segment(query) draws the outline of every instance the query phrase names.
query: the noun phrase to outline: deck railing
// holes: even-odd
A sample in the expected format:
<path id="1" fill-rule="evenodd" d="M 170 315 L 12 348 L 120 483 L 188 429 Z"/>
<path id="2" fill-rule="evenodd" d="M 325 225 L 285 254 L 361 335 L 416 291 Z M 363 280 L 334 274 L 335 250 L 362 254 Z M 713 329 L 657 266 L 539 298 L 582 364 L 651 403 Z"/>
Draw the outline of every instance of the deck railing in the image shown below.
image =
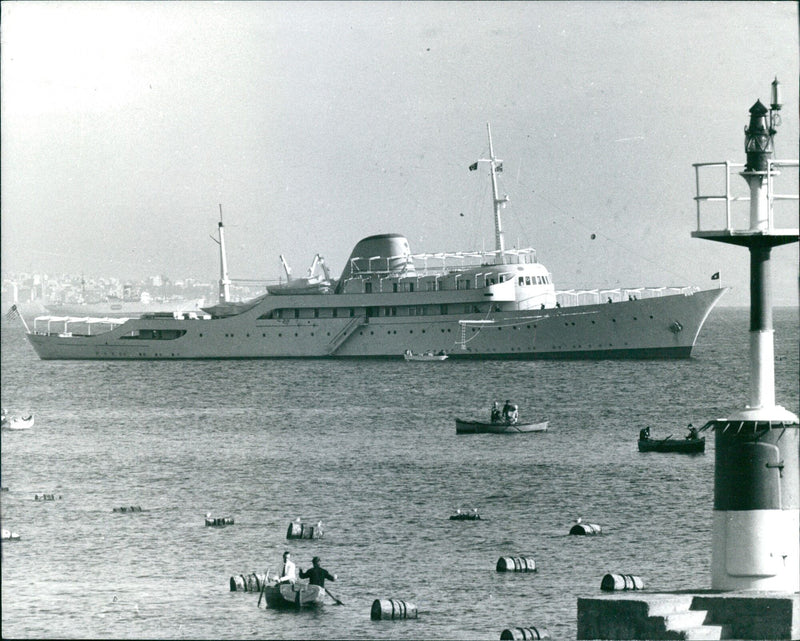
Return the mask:
<path id="1" fill-rule="evenodd" d="M 646 299 L 678 294 L 691 295 L 700 289 L 696 287 L 684 286 L 671 286 L 669 287 L 648 287 L 578 290 L 564 290 L 556 291 L 556 298 L 559 306 L 566 307 L 614 302 L 622 302 L 628 300 Z"/>

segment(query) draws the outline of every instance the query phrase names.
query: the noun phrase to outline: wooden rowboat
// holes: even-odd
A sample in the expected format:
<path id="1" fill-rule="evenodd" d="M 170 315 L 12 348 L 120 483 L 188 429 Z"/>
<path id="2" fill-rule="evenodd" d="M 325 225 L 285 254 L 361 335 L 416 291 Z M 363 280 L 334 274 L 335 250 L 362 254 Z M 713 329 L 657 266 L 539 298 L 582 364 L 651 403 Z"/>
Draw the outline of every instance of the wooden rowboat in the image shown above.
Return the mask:
<path id="1" fill-rule="evenodd" d="M 639 439 L 638 444 L 638 448 L 640 452 L 661 452 L 684 453 L 703 453 L 705 449 L 705 437 L 693 439 Z"/>
<path id="2" fill-rule="evenodd" d="M 404 353 L 404 359 L 407 361 L 445 361 L 449 356 L 444 352 L 436 353 L 430 351 L 423 353 L 414 353 L 407 349 Z"/>
<path id="3" fill-rule="evenodd" d="M 264 592 L 268 606 L 275 608 L 290 608 L 317 607 L 323 605 L 325 595 L 326 591 L 324 587 L 309 584 L 289 583 L 266 585 Z"/>
<path id="4" fill-rule="evenodd" d="M 456 418 L 456 434 L 480 434 L 484 433 L 509 434 L 536 432 L 543 432 L 547 431 L 548 425 L 547 421 L 534 423 L 518 422 L 514 423 L 500 422 L 487 422 L 472 420 L 465 420 Z"/>

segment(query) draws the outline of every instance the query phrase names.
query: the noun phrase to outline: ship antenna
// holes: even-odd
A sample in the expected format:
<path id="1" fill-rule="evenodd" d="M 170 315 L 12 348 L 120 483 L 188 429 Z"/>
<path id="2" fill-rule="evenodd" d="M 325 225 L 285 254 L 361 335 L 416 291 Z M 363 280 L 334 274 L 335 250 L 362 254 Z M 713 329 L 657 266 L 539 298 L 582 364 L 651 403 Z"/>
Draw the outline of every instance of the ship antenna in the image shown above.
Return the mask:
<path id="1" fill-rule="evenodd" d="M 230 280 L 228 276 L 226 252 L 224 238 L 224 227 L 222 217 L 222 205 L 219 203 L 220 216 L 220 220 L 218 224 L 218 230 L 219 238 L 218 242 L 220 249 L 220 270 L 219 293 L 219 303 L 225 303 L 230 301 Z"/>
<path id="2" fill-rule="evenodd" d="M 481 159 L 471 166 L 470 169 L 477 169 L 477 162 L 488 162 L 489 164 L 492 184 L 495 232 L 495 248 L 497 255 L 496 260 L 496 264 L 505 264 L 505 247 L 500 212 L 502 207 L 509 201 L 508 195 L 498 196 L 497 178 L 496 174 L 502 171 L 502 165 L 503 161 L 494 156 L 490 124 L 487 122 L 487 130 L 489 142 L 489 159 Z"/>

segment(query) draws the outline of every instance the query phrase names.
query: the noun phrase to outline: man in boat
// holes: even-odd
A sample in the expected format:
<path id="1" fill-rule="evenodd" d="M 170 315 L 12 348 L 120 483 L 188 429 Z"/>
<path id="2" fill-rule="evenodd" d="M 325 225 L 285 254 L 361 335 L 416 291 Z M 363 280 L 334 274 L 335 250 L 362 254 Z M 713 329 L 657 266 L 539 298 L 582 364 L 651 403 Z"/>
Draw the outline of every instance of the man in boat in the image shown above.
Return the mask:
<path id="1" fill-rule="evenodd" d="M 336 579 L 336 575 L 332 575 L 320 565 L 320 558 L 316 555 L 312 560 L 313 567 L 305 571 L 301 570 L 299 574 L 300 578 L 309 578 L 309 585 L 316 585 L 324 588 L 324 583 L 326 579 L 333 581 Z"/>
<path id="2" fill-rule="evenodd" d="M 499 404 L 497 401 L 495 401 L 492 408 L 491 413 L 491 423 L 499 423 L 501 419 L 501 412 Z"/>
<path id="3" fill-rule="evenodd" d="M 277 583 L 296 583 L 296 566 L 291 560 L 291 555 L 288 550 L 283 553 L 283 566 L 279 578 L 276 579 Z"/>
<path id="4" fill-rule="evenodd" d="M 649 440 L 650 438 L 650 430 L 649 426 L 646 427 L 640 430 L 639 437 L 640 440 Z"/>
<path id="5" fill-rule="evenodd" d="M 507 424 L 516 424 L 518 417 L 518 409 L 516 405 L 511 403 L 510 400 L 506 400 L 505 404 L 502 411 L 503 418 Z"/>
<path id="6" fill-rule="evenodd" d="M 692 423 L 689 423 L 687 427 L 689 431 L 685 438 L 687 440 L 697 440 L 699 437 L 697 429 L 693 427 Z"/>

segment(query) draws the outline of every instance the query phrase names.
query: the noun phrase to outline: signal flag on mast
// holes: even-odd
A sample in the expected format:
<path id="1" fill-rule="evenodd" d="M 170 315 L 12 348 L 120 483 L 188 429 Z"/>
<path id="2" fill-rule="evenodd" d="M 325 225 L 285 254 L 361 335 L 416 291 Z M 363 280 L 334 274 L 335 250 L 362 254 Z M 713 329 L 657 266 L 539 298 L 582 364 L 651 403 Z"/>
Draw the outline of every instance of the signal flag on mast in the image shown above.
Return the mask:
<path id="1" fill-rule="evenodd" d="M 720 272 L 716 272 L 711 276 L 711 280 L 719 280 L 720 278 Z"/>

